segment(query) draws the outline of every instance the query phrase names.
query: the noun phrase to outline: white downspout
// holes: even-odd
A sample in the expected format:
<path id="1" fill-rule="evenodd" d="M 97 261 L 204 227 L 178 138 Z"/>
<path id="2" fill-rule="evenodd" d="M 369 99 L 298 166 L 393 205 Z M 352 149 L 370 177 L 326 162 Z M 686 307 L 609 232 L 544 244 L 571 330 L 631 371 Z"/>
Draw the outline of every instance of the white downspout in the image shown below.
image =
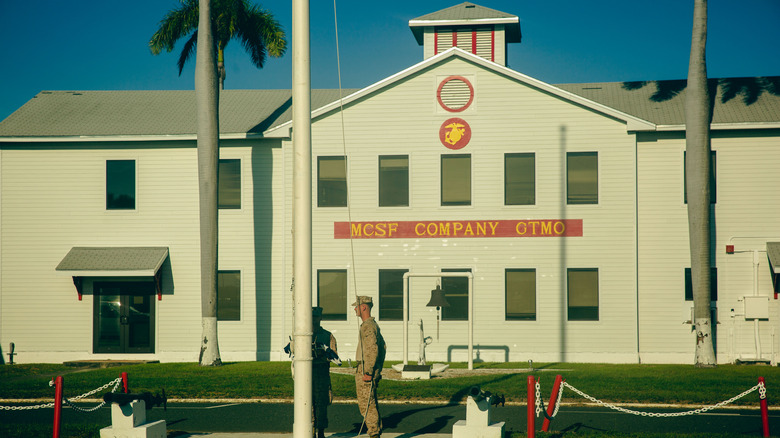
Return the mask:
<path id="1" fill-rule="evenodd" d="M 293 0 L 292 9 L 292 94 L 293 130 L 292 134 L 293 146 L 293 228 L 294 334 L 294 413 L 293 436 L 297 438 L 309 438 L 313 436 L 313 427 L 311 419 L 313 402 L 312 385 L 312 290 L 312 171 L 311 128 L 311 79 L 310 56 L 310 9 L 309 0 Z"/>
<path id="2" fill-rule="evenodd" d="M 759 294 L 759 289 L 758 285 L 759 277 L 759 258 L 757 250 L 753 250 L 753 296 L 757 297 Z M 756 359 L 760 361 L 762 358 L 761 344 L 760 340 L 759 325 L 759 319 L 754 317 L 754 338 L 756 354 Z"/>

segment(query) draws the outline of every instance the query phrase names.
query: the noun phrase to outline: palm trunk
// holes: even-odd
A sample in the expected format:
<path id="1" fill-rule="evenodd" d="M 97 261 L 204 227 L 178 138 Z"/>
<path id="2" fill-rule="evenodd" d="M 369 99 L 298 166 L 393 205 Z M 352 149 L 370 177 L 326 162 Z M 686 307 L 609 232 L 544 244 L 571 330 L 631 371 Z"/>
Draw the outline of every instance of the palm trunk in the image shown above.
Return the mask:
<path id="1" fill-rule="evenodd" d="M 716 359 L 713 347 L 710 302 L 711 265 L 710 254 L 710 135 L 709 131 L 710 117 L 710 102 L 707 81 L 706 60 L 707 16 L 707 0 L 695 0 L 692 37 L 685 105 L 686 129 L 686 180 L 692 286 L 694 305 L 694 327 L 696 335 L 695 367 L 711 367 L 716 365 Z"/>
<path id="2" fill-rule="evenodd" d="M 217 196 L 218 142 L 219 133 L 218 114 L 218 101 L 219 91 L 217 79 L 215 48 L 210 16 L 211 0 L 199 0 L 199 28 L 197 47 L 195 86 L 197 109 L 197 142 L 199 191 L 201 279 L 202 327 L 202 341 L 199 358 L 200 366 L 216 366 L 221 365 L 218 341 L 217 324 L 217 249 L 218 243 Z"/>

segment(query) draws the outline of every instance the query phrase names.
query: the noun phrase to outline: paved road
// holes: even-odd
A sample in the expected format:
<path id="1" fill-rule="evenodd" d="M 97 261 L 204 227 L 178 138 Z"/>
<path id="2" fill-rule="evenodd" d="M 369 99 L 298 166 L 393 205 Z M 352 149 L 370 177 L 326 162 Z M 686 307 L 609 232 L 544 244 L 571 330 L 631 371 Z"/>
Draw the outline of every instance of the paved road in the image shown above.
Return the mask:
<path id="1" fill-rule="evenodd" d="M 564 431 L 589 429 L 618 432 L 664 432 L 729 433 L 735 435 L 761 436 L 761 420 L 758 408 L 746 410 L 720 410 L 698 415 L 669 418 L 655 418 L 625 414 L 598 407 L 562 406 L 552 426 L 553 430 Z M 157 407 L 146 412 L 148 421 L 166 420 L 169 431 L 181 431 L 180 437 L 219 433 L 215 435 L 206 435 L 213 438 L 226 437 L 225 433 L 238 433 L 240 437 L 259 436 L 242 434 L 259 432 L 279 434 L 292 432 L 293 404 L 286 403 L 169 403 L 167 411 Z M 466 417 L 466 405 L 424 404 L 381 404 L 381 409 L 386 435 L 399 434 L 404 437 L 420 436 L 427 434 L 451 434 L 454 423 Z M 362 420 L 355 405 L 336 403 L 329 408 L 330 426 L 327 430 L 339 437 L 356 436 Z M 505 422 L 505 431 L 526 432 L 526 405 L 493 406 L 491 422 Z M 22 411 L 0 411 L 0 423 L 52 422 L 53 409 L 39 409 Z M 110 409 L 105 407 L 91 413 L 82 413 L 69 408 L 63 409 L 63 423 L 94 423 L 110 425 Z M 780 411 L 770 411 L 770 431 L 780 432 Z M 688 408 L 660 409 L 640 409 L 636 410 L 660 412 L 680 412 Z M 537 430 L 541 429 L 542 419 L 537 419 Z M 95 404 L 79 403 L 86 408 Z"/>

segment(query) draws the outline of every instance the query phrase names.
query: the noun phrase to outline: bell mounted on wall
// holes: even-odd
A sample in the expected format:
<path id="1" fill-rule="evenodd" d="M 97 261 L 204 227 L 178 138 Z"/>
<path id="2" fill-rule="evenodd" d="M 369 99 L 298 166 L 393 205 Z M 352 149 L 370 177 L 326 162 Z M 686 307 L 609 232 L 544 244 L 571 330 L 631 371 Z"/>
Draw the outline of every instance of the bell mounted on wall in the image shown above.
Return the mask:
<path id="1" fill-rule="evenodd" d="M 439 332 L 440 310 L 441 307 L 448 307 L 450 306 L 446 299 L 444 292 L 441 288 L 439 284 L 437 284 L 435 289 L 431 290 L 431 298 L 426 306 L 429 307 L 435 307 L 437 312 L 437 339 L 439 339 Z"/>
<path id="2" fill-rule="evenodd" d="M 430 300 L 426 306 L 429 307 L 449 307 L 449 304 L 444 296 L 444 292 L 441 288 L 437 283 L 435 290 L 434 288 L 431 292 L 431 296 Z"/>

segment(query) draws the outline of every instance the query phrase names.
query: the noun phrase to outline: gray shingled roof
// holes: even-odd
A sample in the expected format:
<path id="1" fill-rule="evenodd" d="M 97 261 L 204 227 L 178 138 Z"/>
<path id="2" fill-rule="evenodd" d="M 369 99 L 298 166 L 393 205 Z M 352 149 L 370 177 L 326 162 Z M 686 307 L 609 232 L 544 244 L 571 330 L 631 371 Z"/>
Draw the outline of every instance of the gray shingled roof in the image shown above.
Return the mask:
<path id="1" fill-rule="evenodd" d="M 73 247 L 55 269 L 59 271 L 143 271 L 156 272 L 160 267 L 168 255 L 168 247 Z"/>
<path id="2" fill-rule="evenodd" d="M 427 26 L 448 26 L 456 23 L 462 25 L 464 21 L 478 21 L 482 23 L 489 23 L 492 21 L 505 23 L 505 37 L 507 43 L 515 43 L 521 41 L 521 34 L 519 22 L 519 18 L 514 15 L 477 5 L 469 2 L 465 2 L 460 4 L 418 17 L 409 21 L 409 25 L 418 43 L 422 45 L 422 27 Z"/>
<path id="3" fill-rule="evenodd" d="M 554 86 L 658 125 L 684 126 L 685 121 L 684 110 L 685 80 L 670 80 L 668 81 L 600 83 L 577 84 L 560 84 Z M 713 124 L 767 123 L 780 123 L 780 77 L 760 77 L 758 78 L 738 78 L 710 79 L 711 86 L 717 86 L 713 116 Z"/>
<path id="4" fill-rule="evenodd" d="M 43 91 L 36 96 L 0 123 L 0 137 L 75 136 L 192 135 L 196 133 L 196 104 L 194 91 L 188 90 L 174 91 L 124 91 Z M 271 127 L 291 120 L 291 90 L 225 90 L 220 93 L 220 133 L 225 134 L 259 134 Z M 312 107 L 317 108 L 338 99 L 339 90 L 312 90 Z M 344 96 L 356 90 L 342 90 Z"/>
<path id="5" fill-rule="evenodd" d="M 0 123 L 0 137 L 25 137 L 191 135 L 196 134 L 196 115 L 194 91 L 44 91 Z M 628 83 L 620 82 L 555 85 L 564 90 L 654 124 L 680 127 L 684 125 L 684 81 L 659 81 L 643 83 Z M 713 120 L 715 125 L 750 123 L 780 123 L 780 77 L 748 78 L 712 79 L 718 85 Z M 291 121 L 291 92 L 287 90 L 225 90 L 220 95 L 220 130 L 222 134 L 262 134 L 266 129 Z M 316 109 L 339 99 L 339 90 L 312 90 L 312 108 Z M 342 90 L 343 97 L 357 90 Z"/>
<path id="6" fill-rule="evenodd" d="M 767 255 L 771 265 L 774 274 L 780 273 L 780 242 L 767 242 L 766 245 Z"/>

